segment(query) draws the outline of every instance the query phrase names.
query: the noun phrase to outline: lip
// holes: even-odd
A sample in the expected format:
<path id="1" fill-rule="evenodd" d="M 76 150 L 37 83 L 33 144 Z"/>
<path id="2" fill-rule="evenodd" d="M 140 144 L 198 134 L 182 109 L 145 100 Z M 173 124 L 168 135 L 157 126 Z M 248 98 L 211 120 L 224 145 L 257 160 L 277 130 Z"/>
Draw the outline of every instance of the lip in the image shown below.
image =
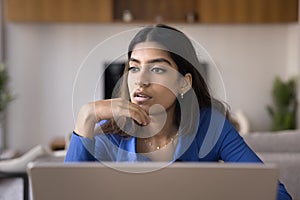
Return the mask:
<path id="1" fill-rule="evenodd" d="M 136 91 L 133 96 L 134 100 L 139 103 L 144 103 L 151 99 L 152 97 L 146 93 L 140 91 Z"/>

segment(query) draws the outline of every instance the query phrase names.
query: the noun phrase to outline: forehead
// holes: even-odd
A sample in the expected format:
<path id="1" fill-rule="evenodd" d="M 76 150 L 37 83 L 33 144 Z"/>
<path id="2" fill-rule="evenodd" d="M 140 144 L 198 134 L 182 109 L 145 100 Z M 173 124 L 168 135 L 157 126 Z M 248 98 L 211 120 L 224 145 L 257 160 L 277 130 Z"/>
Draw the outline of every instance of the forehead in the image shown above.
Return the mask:
<path id="1" fill-rule="evenodd" d="M 150 59 L 157 58 L 165 58 L 169 60 L 169 61 L 173 61 L 171 57 L 170 56 L 169 52 L 165 50 L 165 48 L 157 43 L 153 42 L 143 42 L 138 44 L 133 48 L 133 50 L 131 56 L 131 58 L 137 59 L 141 61 L 146 61 Z"/>
<path id="2" fill-rule="evenodd" d="M 142 42 L 135 45 L 133 49 L 134 50 L 149 48 L 159 49 L 164 50 L 165 48 L 163 46 L 156 42 L 146 41 L 147 42 Z"/>

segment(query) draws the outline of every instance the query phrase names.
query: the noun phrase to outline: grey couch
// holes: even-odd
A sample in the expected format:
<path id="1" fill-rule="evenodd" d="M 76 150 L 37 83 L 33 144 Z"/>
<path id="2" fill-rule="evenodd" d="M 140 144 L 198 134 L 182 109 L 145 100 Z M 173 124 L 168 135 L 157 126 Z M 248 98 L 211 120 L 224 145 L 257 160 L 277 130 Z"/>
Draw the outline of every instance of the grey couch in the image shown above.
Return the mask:
<path id="1" fill-rule="evenodd" d="M 259 156 L 265 163 L 273 163 L 277 164 L 280 170 L 280 181 L 285 185 L 287 190 L 292 196 L 294 200 L 300 200 L 300 130 L 288 130 L 290 131 L 268 132 L 260 132 L 250 133 L 243 136 L 245 140 L 248 144 Z"/>

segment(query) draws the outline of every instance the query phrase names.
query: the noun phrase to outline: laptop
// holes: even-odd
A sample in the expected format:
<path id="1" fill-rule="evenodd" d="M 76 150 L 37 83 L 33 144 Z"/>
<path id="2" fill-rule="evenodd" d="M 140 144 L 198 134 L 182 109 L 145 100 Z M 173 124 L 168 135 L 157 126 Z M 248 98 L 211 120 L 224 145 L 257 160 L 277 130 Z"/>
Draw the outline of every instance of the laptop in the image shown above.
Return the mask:
<path id="1" fill-rule="evenodd" d="M 275 200 L 277 192 L 279 168 L 272 164 L 212 163 L 175 163 L 171 164 L 150 162 L 144 163 L 38 163 L 33 163 L 28 167 L 28 171 L 32 192 L 33 200 L 80 200 L 84 199 L 91 200 L 179 200 L 185 199 L 192 200 L 200 199 L 207 200 Z"/>

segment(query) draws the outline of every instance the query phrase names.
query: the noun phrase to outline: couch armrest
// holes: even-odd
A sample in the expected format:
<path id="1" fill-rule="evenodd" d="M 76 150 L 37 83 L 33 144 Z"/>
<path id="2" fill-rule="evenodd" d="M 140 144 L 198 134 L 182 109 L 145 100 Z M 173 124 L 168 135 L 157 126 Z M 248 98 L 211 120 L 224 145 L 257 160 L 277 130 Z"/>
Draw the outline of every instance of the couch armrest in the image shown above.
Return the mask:
<path id="1" fill-rule="evenodd" d="M 278 152 L 282 153 L 283 152 L 292 152 L 290 153 L 299 152 L 300 154 L 300 130 L 286 130 L 288 131 L 270 132 L 260 132 L 250 133 L 243 136 L 247 144 L 256 152 L 274 152 L 272 153 Z"/>

